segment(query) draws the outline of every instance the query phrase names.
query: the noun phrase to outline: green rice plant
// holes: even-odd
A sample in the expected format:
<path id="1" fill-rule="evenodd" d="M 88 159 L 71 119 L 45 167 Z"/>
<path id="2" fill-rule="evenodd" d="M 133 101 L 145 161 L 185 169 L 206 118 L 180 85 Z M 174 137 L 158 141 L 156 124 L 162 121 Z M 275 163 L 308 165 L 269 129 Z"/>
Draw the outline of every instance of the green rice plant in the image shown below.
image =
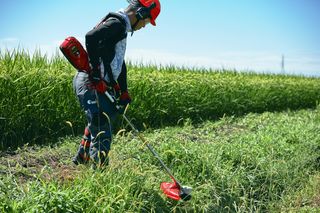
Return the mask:
<path id="1" fill-rule="evenodd" d="M 320 79 L 297 76 L 259 74 L 220 70 L 216 71 L 202 70 L 191 70 L 170 66 L 166 67 L 140 66 L 129 64 L 128 69 L 128 79 L 129 91 L 133 98 L 133 102 L 128 112 L 128 116 L 133 119 L 138 126 L 157 127 L 180 124 L 181 121 L 190 119 L 194 122 L 217 119 L 226 115 L 241 115 L 252 112 L 277 111 L 315 107 L 320 98 Z M 0 57 L 0 149 L 14 148 L 26 144 L 42 144 L 48 141 L 67 134 L 75 134 L 82 133 L 85 122 L 84 114 L 80 108 L 72 88 L 72 79 L 76 71 L 67 61 L 58 55 L 50 59 L 37 52 L 32 56 L 22 50 L 17 50 L 12 52 L 1 52 Z M 113 126 L 117 129 L 121 123 Z"/>
<path id="2" fill-rule="evenodd" d="M 53 62 L 48 61 L 46 57 L 36 54 L 31 57 L 24 52 L 18 52 L 7 53 L 1 56 L 0 71 L 0 82 L 1 86 L 0 91 L 1 100 L 0 102 L 1 132 L 0 147 L 15 147 L 27 143 L 43 143 L 46 139 L 65 134 L 70 132 L 68 127 L 64 121 L 70 121 L 76 123 L 72 120 L 81 116 L 80 108 L 73 93 L 71 85 L 72 83 L 72 68 L 68 66 L 65 62 L 56 57 Z"/>
<path id="3" fill-rule="evenodd" d="M 133 67 L 129 72 L 129 80 L 132 86 L 132 93 L 137 101 L 132 104 L 131 111 L 133 116 L 141 122 L 146 122 L 152 126 L 162 124 L 172 124 L 176 123 L 181 119 L 191 119 L 195 121 L 214 119 L 227 115 L 240 115 L 251 112 L 278 111 L 289 109 L 298 109 L 302 108 L 315 107 L 320 97 L 320 83 L 319 78 L 311 78 L 290 76 L 274 75 L 262 75 L 251 73 L 243 73 L 223 71 L 210 72 L 187 70 L 181 70 L 171 67 L 158 70 L 154 67 L 148 68 L 144 68 Z"/>

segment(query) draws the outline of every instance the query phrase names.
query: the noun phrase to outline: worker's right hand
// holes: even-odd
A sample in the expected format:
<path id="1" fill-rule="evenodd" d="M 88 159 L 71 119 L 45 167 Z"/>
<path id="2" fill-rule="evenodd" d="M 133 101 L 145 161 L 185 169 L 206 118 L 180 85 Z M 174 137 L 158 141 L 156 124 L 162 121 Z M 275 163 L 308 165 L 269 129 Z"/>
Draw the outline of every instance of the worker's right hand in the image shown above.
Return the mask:
<path id="1" fill-rule="evenodd" d="M 101 74 L 100 67 L 98 66 L 93 67 L 91 64 L 91 71 L 89 75 L 90 80 L 92 83 L 92 89 L 94 89 L 98 92 L 100 93 L 104 93 L 108 88 L 108 86 L 106 82 L 101 78 Z"/>
<path id="2" fill-rule="evenodd" d="M 107 92 L 108 87 L 107 83 L 103 80 L 100 80 L 96 82 L 93 82 L 92 87 L 94 89 L 99 93 L 105 93 L 106 90 Z"/>

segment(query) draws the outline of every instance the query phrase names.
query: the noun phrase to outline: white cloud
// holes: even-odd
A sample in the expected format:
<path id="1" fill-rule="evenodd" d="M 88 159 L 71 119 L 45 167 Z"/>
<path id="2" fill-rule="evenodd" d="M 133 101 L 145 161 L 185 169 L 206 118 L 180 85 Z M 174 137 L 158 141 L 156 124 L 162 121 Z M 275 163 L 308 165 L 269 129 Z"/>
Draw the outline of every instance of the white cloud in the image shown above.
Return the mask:
<path id="1" fill-rule="evenodd" d="M 0 50 L 3 51 L 12 51 L 17 49 L 29 52 L 31 56 L 33 55 L 35 51 L 40 51 L 42 55 L 45 55 L 50 58 L 51 57 L 56 55 L 57 54 L 61 54 L 59 48 L 60 44 L 64 41 L 64 39 L 56 40 L 46 44 L 26 44 L 21 41 L 17 38 L 3 38 L 1 39 L 0 40 Z M 84 43 L 84 39 L 79 36 L 75 36 L 83 45 Z"/>
<path id="2" fill-rule="evenodd" d="M 12 38 L 6 38 L 0 39 L 0 42 L 3 43 L 16 43 L 20 41 L 18 40 L 20 39 L 16 38 L 10 37 Z"/>
<path id="3" fill-rule="evenodd" d="M 10 51 L 19 47 L 20 40 L 18 38 L 10 37 L 8 38 L 4 38 L 0 39 L 0 50 L 3 51 L 7 50 Z"/>

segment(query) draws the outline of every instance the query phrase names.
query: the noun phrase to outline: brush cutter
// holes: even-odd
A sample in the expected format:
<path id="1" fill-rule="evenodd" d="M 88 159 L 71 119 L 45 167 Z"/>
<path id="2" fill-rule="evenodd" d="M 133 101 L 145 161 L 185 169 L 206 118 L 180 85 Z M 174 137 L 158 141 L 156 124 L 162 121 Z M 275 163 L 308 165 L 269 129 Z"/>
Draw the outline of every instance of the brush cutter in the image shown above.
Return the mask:
<path id="1" fill-rule="evenodd" d="M 105 94 L 108 99 L 112 102 L 122 115 L 124 119 L 130 126 L 133 130 L 135 134 L 139 137 L 151 152 L 158 160 L 163 168 L 169 175 L 173 182 L 162 182 L 160 187 L 166 196 L 172 199 L 177 200 L 181 200 L 181 199 L 185 201 L 191 199 L 191 195 L 192 189 L 191 187 L 183 186 L 181 184 L 173 175 L 169 168 L 167 167 L 161 159 L 158 154 L 154 149 L 140 133 L 129 120 L 125 115 L 125 110 L 123 106 L 119 105 L 117 99 L 113 96 L 106 90 Z M 90 71 L 88 56 L 86 51 L 78 40 L 74 37 L 67 37 L 60 46 L 60 49 L 64 55 L 69 61 L 76 69 L 85 71 L 89 73 Z"/>
<path id="2" fill-rule="evenodd" d="M 121 113 L 124 120 L 127 122 L 134 132 L 141 140 L 147 147 L 153 155 L 160 163 L 160 164 L 164 170 L 168 173 L 173 182 L 162 182 L 160 185 L 161 190 L 163 191 L 166 196 L 170 198 L 175 200 L 179 200 L 181 199 L 184 201 L 190 200 L 191 196 L 192 188 L 187 186 L 182 186 L 182 185 L 173 175 L 170 169 L 167 167 L 158 154 L 154 149 L 152 145 L 148 143 L 146 139 L 143 136 L 137 129 L 130 121 L 126 116 L 125 113 L 126 109 L 122 109 L 125 107 L 118 104 L 116 98 L 113 96 L 107 91 L 105 93 L 106 97 L 110 100 Z"/>

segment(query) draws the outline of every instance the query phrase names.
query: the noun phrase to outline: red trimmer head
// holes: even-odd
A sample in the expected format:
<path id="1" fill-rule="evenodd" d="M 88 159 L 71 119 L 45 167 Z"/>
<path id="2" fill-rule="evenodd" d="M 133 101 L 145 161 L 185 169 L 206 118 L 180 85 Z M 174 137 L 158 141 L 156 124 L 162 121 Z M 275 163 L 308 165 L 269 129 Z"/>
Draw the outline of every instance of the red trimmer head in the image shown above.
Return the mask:
<path id="1" fill-rule="evenodd" d="M 191 194 L 192 188 L 187 186 L 181 187 L 174 178 L 170 177 L 173 181 L 173 183 L 169 182 L 162 182 L 160 185 L 161 190 L 162 190 L 167 197 L 178 201 L 182 199 L 184 201 L 190 200 L 191 198 Z"/>

